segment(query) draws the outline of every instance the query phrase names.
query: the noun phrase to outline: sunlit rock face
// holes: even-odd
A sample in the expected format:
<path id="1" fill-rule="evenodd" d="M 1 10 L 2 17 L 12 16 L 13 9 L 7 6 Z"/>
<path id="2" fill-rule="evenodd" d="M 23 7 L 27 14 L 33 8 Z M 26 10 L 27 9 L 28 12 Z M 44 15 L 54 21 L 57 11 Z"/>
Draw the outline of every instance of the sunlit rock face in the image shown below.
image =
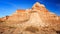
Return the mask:
<path id="1" fill-rule="evenodd" d="M 32 7 L 31 9 L 22 10 L 18 10 L 10 16 L 2 18 L 0 19 L 1 22 L 1 19 L 4 21 L 2 22 L 4 23 L 0 24 L 0 33 L 3 34 L 60 34 L 60 16 L 57 16 L 57 15 L 53 13 L 48 11 L 43 4 L 41 4 L 38 2 L 36 2 Z M 4 19 L 5 20 L 3 20 L 3 19 Z"/>
<path id="2" fill-rule="evenodd" d="M 26 10 L 18 10 L 7 19 L 10 21 L 23 21 L 28 20 L 29 16 L 29 14 L 30 13 L 26 12 Z"/>

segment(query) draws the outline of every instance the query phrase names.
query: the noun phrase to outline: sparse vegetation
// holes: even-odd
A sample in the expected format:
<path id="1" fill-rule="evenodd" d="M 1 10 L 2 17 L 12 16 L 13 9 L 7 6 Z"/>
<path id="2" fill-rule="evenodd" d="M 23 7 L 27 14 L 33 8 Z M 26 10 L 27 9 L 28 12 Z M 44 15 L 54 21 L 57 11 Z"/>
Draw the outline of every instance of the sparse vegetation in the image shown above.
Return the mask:
<path id="1" fill-rule="evenodd" d="M 30 26 L 31 27 L 27 27 L 25 30 L 25 31 L 29 31 L 33 33 L 35 33 L 39 31 L 40 30 L 36 27 Z"/>

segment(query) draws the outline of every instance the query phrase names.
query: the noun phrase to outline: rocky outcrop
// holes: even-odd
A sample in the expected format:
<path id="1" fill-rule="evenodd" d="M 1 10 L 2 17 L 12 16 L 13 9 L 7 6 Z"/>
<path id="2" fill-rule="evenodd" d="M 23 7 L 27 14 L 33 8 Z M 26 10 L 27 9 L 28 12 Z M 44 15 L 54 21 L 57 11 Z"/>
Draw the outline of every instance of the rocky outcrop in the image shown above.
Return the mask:
<path id="1" fill-rule="evenodd" d="M 1 24 L 0 25 L 0 30 L 1 32 L 0 33 L 3 34 L 60 34 L 60 16 L 57 16 L 57 15 L 53 13 L 48 11 L 43 4 L 41 4 L 38 2 L 37 2 L 33 5 L 32 9 L 20 10 L 18 10 L 10 16 L 5 18 L 3 21 L 5 21 Z M 4 28 L 4 29 L 3 30 L 3 28 Z"/>
<path id="2" fill-rule="evenodd" d="M 0 22 L 2 22 L 6 21 L 9 17 L 10 16 L 6 16 L 1 18 L 0 17 Z"/>

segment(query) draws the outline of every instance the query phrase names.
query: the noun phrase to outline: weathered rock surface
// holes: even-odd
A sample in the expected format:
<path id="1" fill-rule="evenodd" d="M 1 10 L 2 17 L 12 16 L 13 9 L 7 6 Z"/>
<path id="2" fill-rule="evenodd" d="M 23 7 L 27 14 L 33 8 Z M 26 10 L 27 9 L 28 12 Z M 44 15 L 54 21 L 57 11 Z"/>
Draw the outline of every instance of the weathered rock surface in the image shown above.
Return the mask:
<path id="1" fill-rule="evenodd" d="M 22 10 L 18 10 L 10 16 L 4 17 L 5 18 L 0 18 L 0 34 L 60 34 L 60 16 L 57 16 L 57 15 L 53 13 L 48 11 L 43 4 L 41 4 L 38 2 L 37 2 L 33 5 L 32 9 Z"/>

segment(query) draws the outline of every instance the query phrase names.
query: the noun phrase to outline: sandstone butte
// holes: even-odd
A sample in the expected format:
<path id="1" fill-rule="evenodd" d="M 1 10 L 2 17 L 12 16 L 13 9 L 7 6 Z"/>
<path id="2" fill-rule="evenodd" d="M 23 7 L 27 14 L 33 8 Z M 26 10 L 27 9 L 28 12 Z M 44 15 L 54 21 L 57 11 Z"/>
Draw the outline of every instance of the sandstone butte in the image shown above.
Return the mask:
<path id="1" fill-rule="evenodd" d="M 41 4 L 38 2 L 36 2 L 32 7 L 31 9 L 22 10 L 18 10 L 14 13 L 12 15 L 1 18 L 0 19 L 0 34 L 60 34 L 60 16 L 57 16 L 57 15 L 53 13 L 48 11 L 43 4 Z"/>

